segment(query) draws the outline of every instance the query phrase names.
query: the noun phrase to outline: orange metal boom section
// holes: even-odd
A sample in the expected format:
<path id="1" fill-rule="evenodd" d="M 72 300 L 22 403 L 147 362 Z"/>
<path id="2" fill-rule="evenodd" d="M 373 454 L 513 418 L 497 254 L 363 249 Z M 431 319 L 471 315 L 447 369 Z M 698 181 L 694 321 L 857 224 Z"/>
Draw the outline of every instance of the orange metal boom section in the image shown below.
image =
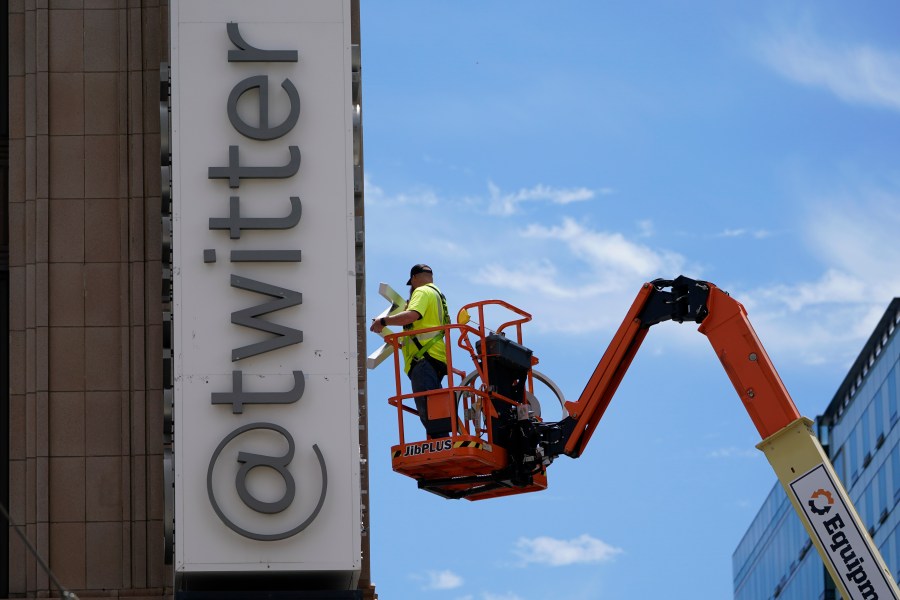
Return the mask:
<path id="1" fill-rule="evenodd" d="M 708 302 L 709 314 L 697 330 L 708 338 L 753 422 L 764 440 L 801 417 L 795 405 L 748 319 L 746 311 L 741 304 L 710 283 L 711 291 Z"/>
<path id="2" fill-rule="evenodd" d="M 697 330 L 707 336 L 763 440 L 801 417 L 748 319 L 743 306 L 713 284 L 702 282 L 710 288 L 707 303 L 708 313 Z M 597 426 L 623 377 L 649 330 L 649 326 L 640 317 L 651 298 L 658 290 L 654 284 L 648 283 L 643 286 L 578 400 L 566 403 L 569 416 L 577 423 L 566 443 L 564 453 L 572 457 L 580 456 Z"/>
<path id="3" fill-rule="evenodd" d="M 643 326 L 638 317 L 654 290 L 652 285 L 644 284 L 579 398 L 576 402 L 566 402 L 566 408 L 569 415 L 576 423 L 575 428 L 566 443 L 564 453 L 572 457 L 580 456 L 602 417 L 649 329 Z"/>

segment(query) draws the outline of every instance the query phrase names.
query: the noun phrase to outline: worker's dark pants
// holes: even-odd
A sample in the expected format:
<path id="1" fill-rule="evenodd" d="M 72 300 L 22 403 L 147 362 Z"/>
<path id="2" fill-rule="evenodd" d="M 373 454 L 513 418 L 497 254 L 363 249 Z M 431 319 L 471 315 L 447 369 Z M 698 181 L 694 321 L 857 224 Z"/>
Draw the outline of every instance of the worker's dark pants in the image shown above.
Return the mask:
<path id="1" fill-rule="evenodd" d="M 446 364 L 427 356 L 419 360 L 410 368 L 409 375 L 414 393 L 442 388 L 441 381 L 446 373 Z M 428 419 L 427 404 L 428 395 L 414 398 L 420 419 L 429 437 L 434 438 L 448 437 L 450 433 L 450 420 L 445 418 L 434 420 Z"/>

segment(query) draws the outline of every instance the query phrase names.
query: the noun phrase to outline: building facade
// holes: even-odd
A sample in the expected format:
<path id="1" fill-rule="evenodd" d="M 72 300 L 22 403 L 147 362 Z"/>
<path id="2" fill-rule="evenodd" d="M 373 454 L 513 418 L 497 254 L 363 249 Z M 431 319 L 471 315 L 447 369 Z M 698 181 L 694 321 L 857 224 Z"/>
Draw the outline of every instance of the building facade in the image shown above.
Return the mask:
<path id="1" fill-rule="evenodd" d="M 900 300 L 894 298 L 823 414 L 816 419 L 817 434 L 857 510 L 895 578 L 900 577 L 900 448 L 900 428 L 898 424 L 898 391 L 900 385 Z M 734 600 L 807 600 L 812 599 L 835 600 L 839 595 L 780 484 L 775 484 L 733 555 Z"/>
<path id="2" fill-rule="evenodd" d="M 167 545 L 165 450 L 171 441 L 164 348 L 166 335 L 163 248 L 166 236 L 161 218 L 160 65 L 168 60 L 170 23 L 168 0 L 8 0 L 0 33 L 4 49 L 0 144 L 0 502 L 61 584 L 84 598 L 162 598 L 174 595 L 171 550 Z M 45 597 L 58 595 L 55 583 L 12 526 L 0 528 L 0 598 Z M 362 565 L 358 597 L 374 598 L 369 574 L 367 501 L 365 367 L 359 364 L 362 513 Z M 359 181 L 355 188 L 357 306 L 365 307 L 363 227 L 362 146 L 354 156 Z M 359 57 L 359 1 L 352 0 L 352 41 Z M 360 103 L 358 59 L 353 72 L 355 103 Z M 359 335 L 358 356 L 365 358 L 365 335 Z M 365 332 L 364 315 L 357 315 L 356 329 Z M 361 123 L 355 140 L 361 144 Z"/>

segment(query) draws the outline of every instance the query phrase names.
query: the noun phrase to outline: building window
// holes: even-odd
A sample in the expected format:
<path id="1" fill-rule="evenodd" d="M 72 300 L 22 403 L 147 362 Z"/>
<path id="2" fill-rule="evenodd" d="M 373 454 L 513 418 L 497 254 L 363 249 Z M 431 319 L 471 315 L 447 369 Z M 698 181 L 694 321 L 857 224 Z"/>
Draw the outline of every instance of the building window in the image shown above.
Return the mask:
<path id="1" fill-rule="evenodd" d="M 862 440 L 863 446 L 866 450 L 866 455 L 870 454 L 871 450 L 875 445 L 874 440 L 871 434 L 872 433 L 871 422 L 872 405 L 870 404 L 865 410 L 861 419 L 862 429 Z"/>
<path id="2" fill-rule="evenodd" d="M 900 445 L 895 445 L 891 452 L 891 479 L 893 483 L 893 497 L 895 503 L 900 501 Z"/>
<path id="3" fill-rule="evenodd" d="M 890 414 L 890 421 L 892 426 L 896 422 L 898 415 L 897 381 L 898 370 L 897 369 L 897 364 L 895 363 L 890 372 L 887 378 L 887 388 L 888 402 Z"/>

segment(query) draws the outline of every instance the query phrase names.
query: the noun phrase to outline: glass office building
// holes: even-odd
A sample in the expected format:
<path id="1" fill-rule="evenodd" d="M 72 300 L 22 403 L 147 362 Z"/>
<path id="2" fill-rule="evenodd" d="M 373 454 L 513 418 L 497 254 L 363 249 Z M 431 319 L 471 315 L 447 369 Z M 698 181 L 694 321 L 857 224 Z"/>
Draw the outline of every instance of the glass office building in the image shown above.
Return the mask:
<path id="1" fill-rule="evenodd" d="M 895 578 L 900 577 L 900 507 L 900 427 L 896 427 L 898 420 L 898 388 L 900 384 L 900 298 L 894 298 L 823 414 L 816 419 L 818 436 L 859 513 Z M 839 595 L 780 484 L 776 482 L 733 555 L 734 600 L 836 600 Z"/>

